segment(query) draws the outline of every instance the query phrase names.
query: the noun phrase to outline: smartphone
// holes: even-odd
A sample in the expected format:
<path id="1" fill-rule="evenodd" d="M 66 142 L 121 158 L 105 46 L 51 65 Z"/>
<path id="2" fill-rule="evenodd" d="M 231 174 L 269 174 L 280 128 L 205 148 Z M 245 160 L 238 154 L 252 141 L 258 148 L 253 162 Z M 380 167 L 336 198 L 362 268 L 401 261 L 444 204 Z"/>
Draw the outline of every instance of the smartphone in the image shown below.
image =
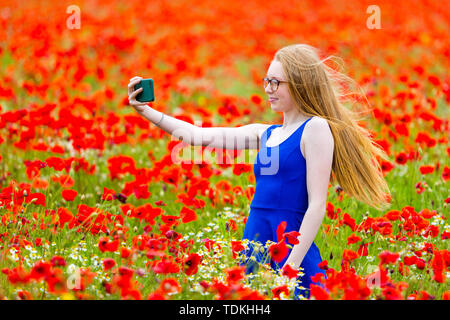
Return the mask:
<path id="1" fill-rule="evenodd" d="M 140 93 L 136 95 L 136 100 L 140 102 L 152 102 L 155 100 L 154 91 L 153 79 L 149 78 L 151 79 L 142 79 L 139 83 L 134 86 L 134 90 L 136 90 L 142 87 L 143 89 Z"/>

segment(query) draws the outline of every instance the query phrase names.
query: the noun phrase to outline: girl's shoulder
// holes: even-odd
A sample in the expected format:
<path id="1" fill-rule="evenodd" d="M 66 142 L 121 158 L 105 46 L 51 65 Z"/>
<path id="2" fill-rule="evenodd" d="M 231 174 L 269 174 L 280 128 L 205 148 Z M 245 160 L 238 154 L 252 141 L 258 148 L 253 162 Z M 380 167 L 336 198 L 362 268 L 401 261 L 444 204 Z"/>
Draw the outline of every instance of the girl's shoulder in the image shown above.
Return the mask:
<path id="1" fill-rule="evenodd" d="M 306 124 L 304 130 L 305 131 L 308 127 L 308 131 L 313 131 L 325 129 L 330 129 L 329 125 L 327 120 L 321 117 L 317 116 L 313 116 Z"/>
<path id="2" fill-rule="evenodd" d="M 326 138 L 334 142 L 332 133 L 329 125 L 327 120 L 321 117 L 317 116 L 313 116 L 306 124 L 303 130 L 302 137 L 302 143 L 307 142 L 308 142 L 319 134 L 321 135 L 325 135 Z"/>

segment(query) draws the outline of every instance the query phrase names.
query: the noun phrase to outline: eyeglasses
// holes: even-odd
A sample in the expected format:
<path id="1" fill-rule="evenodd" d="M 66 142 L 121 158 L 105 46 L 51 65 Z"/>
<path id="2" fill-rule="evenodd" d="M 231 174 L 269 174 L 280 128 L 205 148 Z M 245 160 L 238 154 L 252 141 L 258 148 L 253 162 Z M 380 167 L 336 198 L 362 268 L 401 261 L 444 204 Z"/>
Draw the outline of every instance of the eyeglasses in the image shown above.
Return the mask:
<path id="1" fill-rule="evenodd" d="M 290 81 L 284 81 L 271 78 L 273 79 L 271 79 L 266 77 L 261 80 L 263 80 L 263 84 L 264 88 L 265 89 L 270 82 L 270 87 L 271 91 L 276 92 L 278 88 L 280 83 L 284 83 L 283 82 L 287 83 Z"/>

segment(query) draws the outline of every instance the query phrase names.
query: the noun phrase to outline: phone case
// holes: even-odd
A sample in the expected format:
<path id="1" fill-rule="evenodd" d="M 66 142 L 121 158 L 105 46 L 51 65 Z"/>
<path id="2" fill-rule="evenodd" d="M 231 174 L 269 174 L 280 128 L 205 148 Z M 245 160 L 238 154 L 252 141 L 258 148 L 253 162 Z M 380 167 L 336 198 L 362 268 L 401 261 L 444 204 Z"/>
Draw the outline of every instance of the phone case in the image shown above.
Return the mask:
<path id="1" fill-rule="evenodd" d="M 154 90 L 153 79 L 142 79 L 139 83 L 134 86 L 135 91 L 136 90 L 142 87 L 144 89 L 136 96 L 136 100 L 140 102 L 151 102 L 155 100 L 154 94 Z"/>

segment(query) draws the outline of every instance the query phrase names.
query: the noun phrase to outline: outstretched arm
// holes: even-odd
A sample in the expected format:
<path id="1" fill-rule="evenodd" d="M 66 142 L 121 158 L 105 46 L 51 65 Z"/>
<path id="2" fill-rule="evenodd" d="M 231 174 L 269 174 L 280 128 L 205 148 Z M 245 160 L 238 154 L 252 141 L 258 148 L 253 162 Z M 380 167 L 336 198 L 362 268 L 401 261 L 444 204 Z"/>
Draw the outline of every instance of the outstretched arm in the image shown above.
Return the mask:
<path id="1" fill-rule="evenodd" d="M 128 86 L 129 102 L 132 107 L 142 116 L 156 125 L 164 131 L 187 144 L 194 146 L 201 146 L 213 148 L 237 150 L 246 149 L 259 149 L 260 134 L 271 125 L 257 123 L 245 125 L 238 127 L 199 127 L 190 123 L 170 116 L 162 113 L 135 99 L 137 95 L 142 91 L 142 88 L 134 91 L 134 86 L 141 81 L 142 77 L 133 77 Z"/>
<path id="2" fill-rule="evenodd" d="M 307 174 L 308 204 L 308 208 L 303 219 L 300 230 L 299 243 L 294 246 L 285 264 L 291 264 L 295 269 L 299 268 L 305 256 L 314 240 L 319 229 L 325 214 L 328 189 L 331 174 L 334 146 L 334 140 L 328 124 L 325 119 L 320 118 L 318 119 L 312 119 L 309 123 L 308 134 L 305 133 L 301 139 L 304 139 Z"/>

